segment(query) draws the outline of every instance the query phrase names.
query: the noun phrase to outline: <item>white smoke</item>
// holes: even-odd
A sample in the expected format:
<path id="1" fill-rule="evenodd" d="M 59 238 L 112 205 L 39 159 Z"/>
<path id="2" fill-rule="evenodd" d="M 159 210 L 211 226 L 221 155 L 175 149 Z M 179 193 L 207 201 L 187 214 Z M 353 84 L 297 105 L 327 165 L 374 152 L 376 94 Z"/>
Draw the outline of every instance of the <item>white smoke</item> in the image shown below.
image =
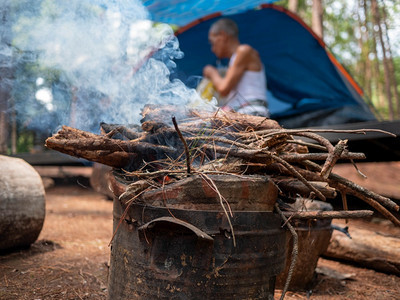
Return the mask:
<path id="1" fill-rule="evenodd" d="M 14 46 L 23 51 L 31 51 L 37 55 L 39 65 L 61 71 L 61 76 L 76 102 L 71 110 L 75 117 L 73 125 L 79 128 L 88 129 L 85 124 L 103 122 L 124 124 L 138 122 L 140 118 L 140 111 L 145 104 L 174 104 L 180 106 L 199 101 L 199 96 L 195 91 L 188 88 L 179 80 L 170 81 L 169 76 L 175 65 L 174 60 L 182 58 L 183 54 L 179 49 L 179 44 L 170 27 L 165 24 L 155 24 L 149 20 L 149 14 L 139 0 L 112 0 L 108 1 L 92 0 L 44 0 L 40 1 L 24 1 L 24 8 L 19 7 L 18 14 L 13 25 Z M 0 51 L 9 51 L 1 47 Z M 56 112 L 58 107 L 51 107 Z"/>

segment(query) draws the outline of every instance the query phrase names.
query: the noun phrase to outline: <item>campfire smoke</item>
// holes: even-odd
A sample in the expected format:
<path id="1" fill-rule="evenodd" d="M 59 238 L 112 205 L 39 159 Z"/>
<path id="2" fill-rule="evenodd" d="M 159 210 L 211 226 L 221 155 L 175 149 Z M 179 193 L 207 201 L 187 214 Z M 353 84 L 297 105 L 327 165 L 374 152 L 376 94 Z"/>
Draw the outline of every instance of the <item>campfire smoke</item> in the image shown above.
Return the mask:
<path id="1" fill-rule="evenodd" d="M 115 123 L 139 123 L 140 111 L 145 104 L 172 104 L 181 106 L 200 101 L 197 93 L 178 80 L 171 81 L 169 77 L 176 65 L 174 60 L 184 57 L 179 48 L 179 43 L 170 26 L 166 24 L 155 24 L 149 20 L 149 13 L 139 0 L 129 0 L 106 1 L 102 0 L 34 1 L 10 1 L 1 9 L 3 14 L 12 15 L 6 22 L 11 36 L 9 44 L 1 43 L 0 53 L 9 57 L 9 61 L 16 61 L 16 69 L 28 62 L 54 71 L 59 75 L 59 79 L 48 86 L 52 91 L 53 103 L 44 110 L 33 109 L 36 91 L 26 89 L 26 101 L 18 101 L 16 110 L 27 119 L 46 120 L 52 124 L 41 124 L 46 128 L 50 125 L 54 130 L 61 125 L 70 125 L 83 130 L 98 131 L 100 122 Z M 20 85 L 37 80 L 24 70 L 15 71 Z M 48 115 L 57 115 L 50 121 Z"/>

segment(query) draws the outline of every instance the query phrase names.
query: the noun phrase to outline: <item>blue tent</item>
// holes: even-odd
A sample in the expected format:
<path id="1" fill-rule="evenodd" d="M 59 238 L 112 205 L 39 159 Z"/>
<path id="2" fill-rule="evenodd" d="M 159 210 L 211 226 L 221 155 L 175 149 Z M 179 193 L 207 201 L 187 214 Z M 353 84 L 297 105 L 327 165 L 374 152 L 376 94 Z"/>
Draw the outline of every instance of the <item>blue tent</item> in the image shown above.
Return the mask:
<path id="1" fill-rule="evenodd" d="M 228 15 L 237 13 L 252 9 L 262 4 L 275 2 L 279 0 L 142 0 L 143 3 L 149 11 L 153 20 L 159 22 L 171 24 L 179 26 L 184 26 L 201 18 L 217 13 L 221 13 Z"/>
<path id="2" fill-rule="evenodd" d="M 271 4 L 265 4 L 257 6 L 262 1 L 240 1 L 242 5 L 235 1 L 175 1 L 177 6 L 170 5 L 173 0 L 167 5 L 162 1 L 144 1 L 155 20 L 181 25 L 176 33 L 178 37 L 181 49 L 185 55 L 183 59 L 177 61 L 177 71 L 174 75 L 190 85 L 192 76 L 201 76 L 203 67 L 207 64 L 216 64 L 216 58 L 211 51 L 208 42 L 208 31 L 212 23 L 221 17 L 226 16 L 236 21 L 240 29 L 239 38 L 242 43 L 246 43 L 257 49 L 265 66 L 268 90 L 268 101 L 270 106 L 271 118 L 278 120 L 280 124 L 287 128 L 291 128 L 360 122 L 375 120 L 374 116 L 363 99 L 363 91 L 343 67 L 328 50 L 326 46 L 299 17 L 279 6 Z M 202 18 L 195 19 L 196 15 Z"/>

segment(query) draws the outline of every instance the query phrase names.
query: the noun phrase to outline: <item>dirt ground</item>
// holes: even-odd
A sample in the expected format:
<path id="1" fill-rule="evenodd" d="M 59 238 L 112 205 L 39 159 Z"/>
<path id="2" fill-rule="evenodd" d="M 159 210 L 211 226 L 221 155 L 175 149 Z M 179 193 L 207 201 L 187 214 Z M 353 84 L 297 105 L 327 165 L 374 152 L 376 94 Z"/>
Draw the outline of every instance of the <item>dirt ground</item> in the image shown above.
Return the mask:
<path id="1" fill-rule="evenodd" d="M 15 252 L 0 256 L 0 299 L 105 299 L 107 292 L 107 279 L 109 252 L 109 244 L 112 232 L 112 202 L 106 200 L 104 196 L 94 192 L 89 188 L 88 189 L 76 184 L 56 186 L 46 190 L 46 215 L 43 228 L 37 241 L 28 249 Z"/>
<path id="2" fill-rule="evenodd" d="M 107 299 L 107 280 L 110 250 L 108 246 L 112 235 L 112 201 L 90 188 L 89 183 L 76 179 L 65 183 L 58 183 L 46 189 L 46 216 L 43 229 L 38 239 L 30 248 L 0 255 L 0 299 L 38 299 Z M 320 258 L 318 265 L 318 274 L 314 288 L 309 292 L 287 292 L 285 299 L 399 299 L 400 291 L 400 278 L 394 275 L 390 275 L 336 261 Z M 375 225 L 377 230 L 388 231 L 392 234 L 400 234 L 399 229 L 386 224 L 385 226 Z M 366 226 L 362 222 L 356 221 L 353 226 Z M 280 291 L 276 290 L 275 298 L 279 299 Z"/>

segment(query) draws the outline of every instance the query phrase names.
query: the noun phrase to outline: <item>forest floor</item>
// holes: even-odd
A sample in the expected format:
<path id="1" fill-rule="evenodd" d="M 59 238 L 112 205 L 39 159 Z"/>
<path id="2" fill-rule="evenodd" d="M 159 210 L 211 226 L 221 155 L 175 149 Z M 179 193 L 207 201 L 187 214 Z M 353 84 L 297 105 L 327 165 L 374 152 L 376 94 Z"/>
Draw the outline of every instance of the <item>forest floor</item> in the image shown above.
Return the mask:
<path id="1" fill-rule="evenodd" d="M 109 245 L 112 235 L 112 202 L 105 196 L 93 190 L 87 181 L 79 179 L 87 175 L 85 170 L 78 178 L 46 187 L 46 216 L 43 228 L 38 239 L 30 248 L 7 253 L 0 254 L 0 299 L 8 300 L 21 299 L 94 299 L 98 300 L 107 299 L 107 281 L 110 251 Z M 341 262 L 320 258 L 318 265 L 318 273 L 315 286 L 308 292 L 287 292 L 285 299 L 397 299 L 400 294 L 400 277 Z M 394 163 L 379 174 L 376 167 L 372 166 L 374 185 L 379 177 L 384 180 L 387 186 L 385 193 L 392 193 L 392 196 L 400 196 L 399 186 L 400 163 Z M 388 223 L 375 225 L 374 230 L 385 232 L 400 232 Z M 370 223 L 363 221 L 350 222 L 350 226 L 370 227 Z M 343 175 L 350 170 L 347 166 L 335 171 Z M 276 289 L 275 298 L 279 299 L 280 291 Z M 340 276 L 328 275 L 339 274 Z"/>

